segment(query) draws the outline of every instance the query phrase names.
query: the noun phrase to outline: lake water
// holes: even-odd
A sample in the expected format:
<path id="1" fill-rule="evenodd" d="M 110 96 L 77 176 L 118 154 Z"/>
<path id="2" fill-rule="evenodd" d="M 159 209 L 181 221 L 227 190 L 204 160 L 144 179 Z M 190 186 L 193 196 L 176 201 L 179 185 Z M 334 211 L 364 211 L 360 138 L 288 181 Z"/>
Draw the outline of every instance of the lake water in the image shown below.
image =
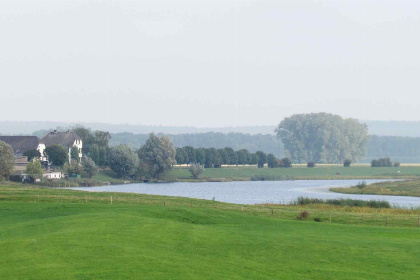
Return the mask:
<path id="1" fill-rule="evenodd" d="M 328 199 L 345 198 L 365 200 L 378 200 L 389 201 L 392 205 L 405 208 L 414 207 L 420 207 L 420 197 L 391 196 L 377 195 L 363 195 L 343 194 L 330 192 L 328 188 L 335 187 L 348 187 L 358 184 L 362 180 L 298 180 L 294 181 L 262 181 L 230 182 L 213 182 L 191 183 L 180 182 L 172 183 L 148 183 L 104 186 L 96 187 L 80 187 L 71 189 L 93 192 L 122 192 L 184 197 L 212 200 L 231 203 L 244 204 L 277 203 L 288 204 L 301 196 L 306 197 Z M 385 181 L 388 180 L 364 180 L 368 184 Z"/>

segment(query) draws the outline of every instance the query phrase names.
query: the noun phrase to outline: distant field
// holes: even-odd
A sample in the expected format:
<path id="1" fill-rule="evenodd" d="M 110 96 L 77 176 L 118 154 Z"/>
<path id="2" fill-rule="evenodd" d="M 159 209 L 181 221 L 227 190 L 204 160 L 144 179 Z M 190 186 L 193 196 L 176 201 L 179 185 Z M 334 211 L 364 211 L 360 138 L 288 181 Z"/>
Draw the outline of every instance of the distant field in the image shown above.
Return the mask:
<path id="1" fill-rule="evenodd" d="M 420 166 L 402 166 L 398 168 L 393 167 L 385 168 L 373 168 L 367 165 L 358 165 L 347 168 L 340 165 L 319 165 L 314 168 L 308 168 L 304 166 L 295 165 L 291 168 L 258 168 L 254 166 L 240 166 L 238 167 L 234 166 L 206 169 L 202 175 L 203 178 L 221 178 L 244 179 L 249 179 L 253 177 L 260 176 L 269 178 L 272 177 L 279 177 L 283 176 L 285 178 L 289 176 L 295 179 L 326 179 L 373 178 L 412 178 L 420 176 Z M 172 172 L 172 176 L 182 179 L 192 178 L 189 172 L 187 167 L 177 167 Z M 337 171 L 340 175 L 336 175 Z"/>
<path id="2" fill-rule="evenodd" d="M 249 206 L 242 211 L 241 206 L 193 199 L 128 194 L 88 193 L 66 190 L 9 185 L 0 187 L 0 279 L 331 279 L 419 279 L 420 232 L 417 226 L 418 211 L 391 209 L 339 208 L 321 206 L 300 208 L 293 206 Z M 305 208 L 311 213 L 308 220 L 297 220 L 296 215 Z M 385 227 L 385 217 L 389 217 L 389 226 Z M 360 217 L 365 217 L 363 226 L 359 224 Z M 321 222 L 312 221 L 316 217 L 320 217 Z M 327 219 L 332 214 L 332 223 Z M 113 205 L 109 202 L 113 194 Z M 275 210 L 271 218 L 271 207 Z"/>

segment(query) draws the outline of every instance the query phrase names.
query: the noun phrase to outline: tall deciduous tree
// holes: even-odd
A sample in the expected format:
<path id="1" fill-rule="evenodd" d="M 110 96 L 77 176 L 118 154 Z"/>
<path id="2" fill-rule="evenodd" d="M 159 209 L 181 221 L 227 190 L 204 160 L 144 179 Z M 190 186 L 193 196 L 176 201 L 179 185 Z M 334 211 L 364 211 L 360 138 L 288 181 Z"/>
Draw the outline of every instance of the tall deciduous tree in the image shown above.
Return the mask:
<path id="1" fill-rule="evenodd" d="M 260 151 L 257 151 L 256 154 L 258 157 L 258 162 L 257 164 L 259 168 L 263 168 L 265 164 L 266 162 L 267 164 L 267 156 L 264 152 Z"/>
<path id="2" fill-rule="evenodd" d="M 99 165 L 99 161 L 100 157 L 99 152 L 100 154 L 99 147 L 97 144 L 93 144 L 92 146 L 91 144 L 90 150 L 90 154 L 89 152 L 90 157 L 95 163 L 95 164 Z"/>
<path id="3" fill-rule="evenodd" d="M 11 174 L 12 174 L 14 167 L 14 163 L 15 161 L 13 149 L 10 145 L 2 141 L 0 141 L 0 179 L 4 178 L 8 179 Z"/>
<path id="4" fill-rule="evenodd" d="M 293 162 L 301 163 L 311 161 L 319 163 L 341 163 L 346 159 L 356 161 L 364 156 L 366 152 L 366 144 L 368 140 L 367 130 L 367 126 L 354 119 L 344 119 L 339 116 L 325 113 L 314 113 L 310 114 L 297 114 L 285 119 L 281 122 L 276 130 L 277 135 L 283 142 L 286 152 L 290 155 Z"/>
<path id="5" fill-rule="evenodd" d="M 34 181 L 37 179 L 41 179 L 43 174 L 41 162 L 37 159 L 32 159 L 34 160 L 30 161 L 26 167 L 26 173 L 31 177 L 32 181 L 36 182 Z"/>
<path id="6" fill-rule="evenodd" d="M 118 176 L 122 178 L 133 175 L 137 169 L 139 164 L 139 159 L 137 154 L 132 150 L 130 146 L 126 145 L 121 145 L 111 148 L 108 161 L 110 166 L 113 171 L 117 173 Z"/>
<path id="7" fill-rule="evenodd" d="M 139 157 L 148 167 L 148 175 L 154 178 L 162 178 L 167 172 L 171 170 L 173 165 L 176 164 L 175 155 L 176 155 L 176 151 L 171 141 L 168 137 L 164 136 L 160 138 L 152 133 L 149 138 L 146 142 L 140 149 L 138 152 Z"/>
<path id="8" fill-rule="evenodd" d="M 64 165 L 68 160 L 68 153 L 66 148 L 61 145 L 51 145 L 45 149 L 45 152 L 47 156 L 49 161 L 55 166 L 59 167 Z"/>
<path id="9" fill-rule="evenodd" d="M 85 173 L 88 178 L 91 178 L 98 173 L 99 169 L 98 168 L 92 159 L 88 157 L 84 157 L 82 162 L 82 166 Z"/>

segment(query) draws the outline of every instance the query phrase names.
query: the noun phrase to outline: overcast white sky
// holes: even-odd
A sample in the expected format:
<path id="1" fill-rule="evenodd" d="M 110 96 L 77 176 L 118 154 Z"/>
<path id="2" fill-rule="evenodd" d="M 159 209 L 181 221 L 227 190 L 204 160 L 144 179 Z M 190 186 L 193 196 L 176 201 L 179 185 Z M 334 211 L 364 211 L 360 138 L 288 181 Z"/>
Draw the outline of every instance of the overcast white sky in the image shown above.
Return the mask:
<path id="1" fill-rule="evenodd" d="M 0 0 L 0 120 L 30 120 L 120 123 L 209 127 L 277 124 L 285 117 L 293 114 L 324 111 L 361 119 L 390 120 L 420 120 L 420 1 L 166 1 L 4 1 Z"/>

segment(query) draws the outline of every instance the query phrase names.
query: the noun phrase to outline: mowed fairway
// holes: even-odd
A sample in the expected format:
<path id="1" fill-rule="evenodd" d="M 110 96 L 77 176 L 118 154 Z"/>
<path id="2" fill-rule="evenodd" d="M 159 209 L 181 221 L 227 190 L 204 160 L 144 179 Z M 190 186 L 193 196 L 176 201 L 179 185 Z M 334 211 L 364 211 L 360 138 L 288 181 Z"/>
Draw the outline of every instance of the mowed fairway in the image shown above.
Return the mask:
<path id="1" fill-rule="evenodd" d="M 83 203 L 23 202 L 1 201 L 0 209 L 0 279 L 420 279 L 420 228 L 392 228 L 318 223 L 311 221 L 290 221 L 249 215 L 236 211 L 176 206 L 107 204 Z"/>

